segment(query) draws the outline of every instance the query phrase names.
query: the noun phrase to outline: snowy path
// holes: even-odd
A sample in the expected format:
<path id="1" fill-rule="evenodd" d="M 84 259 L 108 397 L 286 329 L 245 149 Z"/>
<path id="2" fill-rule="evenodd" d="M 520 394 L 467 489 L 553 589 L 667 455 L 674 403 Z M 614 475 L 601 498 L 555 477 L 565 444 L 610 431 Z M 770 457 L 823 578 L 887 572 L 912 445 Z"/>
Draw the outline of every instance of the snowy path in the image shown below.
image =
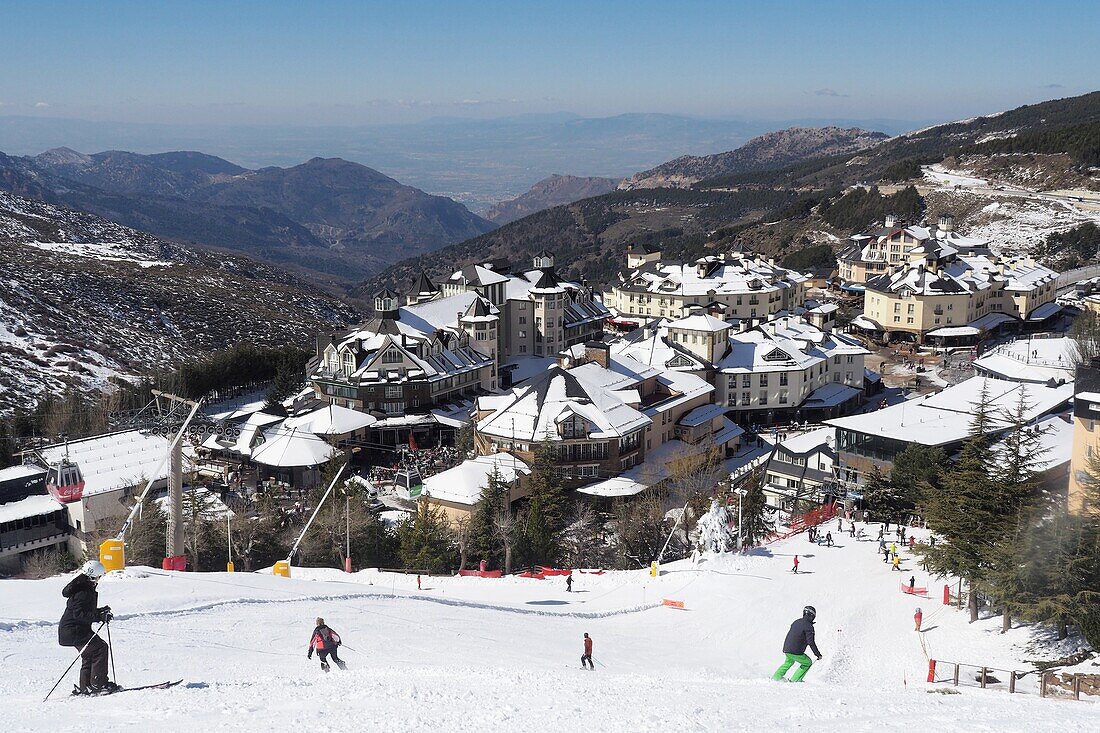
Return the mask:
<path id="1" fill-rule="evenodd" d="M 170 691 L 135 692 L 102 699 L 40 699 L 72 656 L 56 644 L 55 622 L 63 606 L 58 592 L 65 579 L 0 582 L 0 688 L 6 719 L 18 721 L 19 731 L 120 730 L 194 731 L 327 729 L 332 730 L 551 731 L 750 730 L 945 730 L 1028 731 L 1086 729 L 1100 713 L 1095 706 L 970 688 L 957 695 L 928 694 L 923 680 L 928 664 L 911 619 L 916 604 L 925 607 L 926 645 L 943 658 L 1012 668 L 1025 653 L 1010 644 L 1028 642 L 1027 628 L 1000 637 L 996 619 L 970 626 L 960 612 L 897 592 L 901 578 L 875 555 L 875 544 L 835 534 L 839 548 L 815 547 L 799 536 L 748 557 L 668 565 L 658 579 L 640 571 L 577 576 L 572 595 L 556 580 L 426 578 L 419 594 L 414 577 L 297 569 L 291 581 L 260 574 L 168 574 L 132 568 L 101 583 L 101 599 L 120 614 L 112 626 L 120 681 L 124 686 L 184 677 L 186 684 Z M 774 684 L 767 679 L 781 659 L 779 651 L 787 627 L 807 602 L 818 606 L 818 642 L 825 656 L 801 685 Z M 349 672 L 323 675 L 304 653 L 315 615 L 321 615 L 344 636 Z M 578 669 L 582 632 L 595 637 L 596 673 Z M 654 606 L 664 597 L 685 601 L 687 611 Z M 800 554 L 800 575 L 789 573 L 793 553 Z"/>

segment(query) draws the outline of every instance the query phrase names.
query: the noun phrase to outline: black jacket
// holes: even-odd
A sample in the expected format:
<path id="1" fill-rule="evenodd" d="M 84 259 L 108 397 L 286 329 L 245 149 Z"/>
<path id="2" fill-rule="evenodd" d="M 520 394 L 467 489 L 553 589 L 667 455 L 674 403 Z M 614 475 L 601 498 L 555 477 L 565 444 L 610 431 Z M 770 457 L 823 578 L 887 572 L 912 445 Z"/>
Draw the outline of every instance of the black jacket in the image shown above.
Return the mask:
<path id="1" fill-rule="evenodd" d="M 804 654 L 808 645 L 816 656 L 821 656 L 815 642 L 815 633 L 813 621 L 804 617 L 793 622 L 784 642 L 783 649 L 784 654 Z"/>
<path id="2" fill-rule="evenodd" d="M 59 645 L 83 647 L 93 635 L 91 626 L 99 619 L 98 602 L 98 594 L 95 583 L 86 575 L 80 574 L 75 578 L 62 590 L 62 594 L 67 600 L 65 610 L 58 627 Z"/>

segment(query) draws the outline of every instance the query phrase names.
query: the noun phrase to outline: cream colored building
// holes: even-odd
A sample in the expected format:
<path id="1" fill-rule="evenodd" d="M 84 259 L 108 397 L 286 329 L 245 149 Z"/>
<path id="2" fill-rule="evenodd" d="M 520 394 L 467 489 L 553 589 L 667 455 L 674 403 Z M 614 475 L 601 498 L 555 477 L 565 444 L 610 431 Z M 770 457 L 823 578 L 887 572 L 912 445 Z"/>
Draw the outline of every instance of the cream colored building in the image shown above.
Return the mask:
<path id="1" fill-rule="evenodd" d="M 1061 310 L 1055 303 L 1057 273 L 1029 258 L 1002 258 L 992 255 L 961 256 L 949 250 L 940 249 L 926 254 L 921 260 L 909 263 L 892 273 L 871 278 L 866 285 L 863 316 L 854 323 L 861 327 L 875 326 L 890 340 L 908 339 L 924 343 L 928 337 L 939 338 L 977 337 L 1008 322 L 1030 321 L 1040 323 Z"/>
<path id="2" fill-rule="evenodd" d="M 936 228 L 908 225 L 893 216 L 887 216 L 882 225 L 850 237 L 848 245 L 838 253 L 838 274 L 844 285 L 850 289 L 860 289 L 871 278 L 889 273 L 911 262 L 923 259 L 928 252 L 938 250 L 951 250 L 960 254 L 987 254 L 989 241 L 960 235 L 954 229 L 953 215 L 943 214 Z"/>
<path id="3" fill-rule="evenodd" d="M 774 261 L 751 253 L 735 252 L 705 257 L 690 263 L 664 262 L 657 251 L 627 251 L 627 271 L 619 273 L 617 280 L 603 296 L 604 305 L 618 312 L 620 318 L 680 318 L 690 314 L 692 306 L 703 306 L 729 320 L 766 318 L 780 311 L 791 310 L 803 303 L 809 279 L 807 275 L 779 267 Z"/>
<path id="4" fill-rule="evenodd" d="M 1092 363 L 1078 366 L 1076 374 L 1073 416 L 1073 439 L 1068 490 L 1068 507 L 1071 512 L 1100 511 L 1100 507 L 1089 503 L 1089 496 L 1100 497 L 1096 468 L 1100 466 L 1100 364 Z"/>

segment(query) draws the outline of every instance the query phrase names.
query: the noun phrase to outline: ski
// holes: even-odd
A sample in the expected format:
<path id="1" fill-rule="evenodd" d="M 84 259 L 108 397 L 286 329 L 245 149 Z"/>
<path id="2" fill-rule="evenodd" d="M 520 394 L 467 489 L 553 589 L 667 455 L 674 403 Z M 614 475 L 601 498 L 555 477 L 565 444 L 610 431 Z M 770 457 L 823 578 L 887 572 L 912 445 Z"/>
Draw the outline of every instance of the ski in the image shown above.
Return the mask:
<path id="1" fill-rule="evenodd" d="M 108 691 L 87 693 L 81 693 L 74 689 L 73 696 L 78 697 L 90 697 L 107 696 L 126 692 L 155 689 L 168 689 L 183 683 L 183 679 L 175 681 L 169 681 L 147 685 L 126 688 L 120 687 L 112 691 Z"/>

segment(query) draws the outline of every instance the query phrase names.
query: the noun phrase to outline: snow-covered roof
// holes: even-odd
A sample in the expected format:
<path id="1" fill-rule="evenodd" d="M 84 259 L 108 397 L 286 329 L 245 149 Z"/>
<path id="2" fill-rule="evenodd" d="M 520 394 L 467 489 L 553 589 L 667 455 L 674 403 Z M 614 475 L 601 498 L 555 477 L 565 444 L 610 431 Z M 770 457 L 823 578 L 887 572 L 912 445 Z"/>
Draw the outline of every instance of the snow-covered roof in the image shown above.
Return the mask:
<path id="1" fill-rule="evenodd" d="M 1063 413 L 1044 417 L 1032 427 L 1042 432 L 1038 444 L 1039 456 L 1036 462 L 1036 470 L 1047 471 L 1070 462 L 1073 448 L 1073 422 L 1071 413 Z M 1007 437 L 998 442 L 998 447 L 1003 446 Z"/>
<path id="2" fill-rule="evenodd" d="M 695 314 L 668 323 L 667 326 L 671 328 L 707 332 L 718 332 L 729 329 L 732 325 L 728 322 L 720 319 L 708 314 Z"/>
<path id="3" fill-rule="evenodd" d="M 983 255 L 948 256 L 929 267 L 923 260 L 910 262 L 895 272 L 870 278 L 867 283 L 867 288 L 878 292 L 891 293 L 909 292 L 925 296 L 955 295 L 963 293 L 974 294 L 991 288 L 994 282 L 1002 283 L 1004 290 L 1011 292 L 1026 292 L 1056 279 L 1056 272 L 1027 258 L 1012 258 L 1004 259 Z"/>
<path id="4" fill-rule="evenodd" d="M 495 468 L 506 483 L 513 483 L 519 475 L 530 475 L 530 468 L 525 462 L 509 453 L 502 452 L 466 460 L 457 466 L 424 479 L 422 495 L 445 501 L 471 506 L 480 500 L 482 490 L 488 486 L 488 480 Z"/>
<path id="5" fill-rule="evenodd" d="M 1075 339 L 1064 337 L 1021 339 L 996 346 L 974 362 L 975 366 L 984 373 L 1014 381 L 1023 381 L 1039 383 L 1072 381 L 1075 376 L 1075 367 L 1078 356 L 1078 349 Z"/>
<path id="6" fill-rule="evenodd" d="M 48 470 L 41 466 L 33 464 L 22 464 L 0 469 L 0 483 L 11 480 L 15 480 L 29 478 L 45 474 Z"/>
<path id="7" fill-rule="evenodd" d="M 522 355 L 511 358 L 501 363 L 500 372 L 510 371 L 512 384 L 519 384 L 548 370 L 558 363 L 555 358 L 530 355 Z"/>
<path id="8" fill-rule="evenodd" d="M 1026 419 L 1033 419 L 1048 413 L 1065 404 L 1073 395 L 1072 383 L 1054 388 L 982 377 L 973 377 L 965 381 L 936 393 L 867 413 L 826 420 L 828 425 L 869 435 L 930 446 L 944 445 L 964 440 L 970 433 L 972 419 L 983 385 L 987 390 L 988 407 L 994 429 L 1000 431 L 1008 426 L 1006 416 L 1016 410 L 1022 394 L 1027 404 Z"/>
<path id="9" fill-rule="evenodd" d="M 85 482 L 84 497 L 101 493 L 133 487 L 150 479 L 157 480 L 167 479 L 167 457 L 170 443 L 169 438 L 134 430 L 96 436 L 69 442 L 67 448 L 71 460 L 78 465 Z M 66 445 L 58 444 L 40 450 L 40 455 L 51 465 L 60 461 L 66 455 Z M 155 471 L 163 460 L 164 465 L 159 472 Z"/>
<path id="10" fill-rule="evenodd" d="M 303 467 L 320 465 L 330 460 L 337 451 L 319 436 L 301 428 L 280 426 L 265 436 L 267 441 L 255 447 L 252 453 L 252 460 L 257 463 L 274 467 Z"/>
<path id="11" fill-rule="evenodd" d="M 284 424 L 289 428 L 299 427 L 317 435 L 344 435 L 369 426 L 377 422 L 377 419 L 369 414 L 338 405 L 330 405 L 302 415 L 287 419 Z"/>
<path id="12" fill-rule="evenodd" d="M 50 513 L 63 509 L 63 505 L 50 495 L 46 494 L 27 497 L 21 500 L 0 505 L 0 523 L 9 522 Z"/>
<path id="13" fill-rule="evenodd" d="M 1055 302 L 1049 302 L 1041 305 L 1031 311 L 1026 320 L 1031 321 L 1043 321 L 1063 310 L 1063 306 Z"/>
<path id="14" fill-rule="evenodd" d="M 707 362 L 670 339 L 668 335 L 668 319 L 659 319 L 647 327 L 635 329 L 609 345 L 613 355 L 627 356 L 641 363 L 662 369 L 694 371 L 707 367 Z"/>
<path id="15" fill-rule="evenodd" d="M 729 350 L 716 366 L 726 373 L 752 373 L 803 370 L 833 356 L 846 355 L 865 355 L 869 353 L 856 339 L 842 334 L 823 332 L 804 320 L 793 317 L 785 317 L 776 319 L 744 332 L 730 333 L 729 338 Z"/>
<path id="16" fill-rule="evenodd" d="M 708 404 L 696 408 L 681 417 L 678 424 L 688 427 L 694 427 L 711 421 L 715 418 L 724 414 L 726 408 L 716 404 Z"/>
<path id="17" fill-rule="evenodd" d="M 828 407 L 841 405 L 857 396 L 861 390 L 841 383 L 832 382 L 821 387 L 810 394 L 803 403 L 802 407 Z"/>
<path id="18" fill-rule="evenodd" d="M 866 330 L 881 331 L 885 330 L 880 325 L 865 315 L 861 314 L 852 319 L 851 325 Z"/>
<path id="19" fill-rule="evenodd" d="M 779 446 L 787 452 L 792 454 L 803 455 L 828 447 L 835 437 L 835 430 L 831 427 L 822 427 L 800 433 L 780 442 Z"/>
<path id="20" fill-rule="evenodd" d="M 628 273 L 621 274 L 621 288 L 629 291 L 682 296 L 712 296 L 716 294 L 728 294 L 760 292 L 772 292 L 793 287 L 808 280 L 807 275 L 786 269 L 751 254 L 732 252 L 725 255 L 704 257 L 692 263 L 650 262 Z"/>

